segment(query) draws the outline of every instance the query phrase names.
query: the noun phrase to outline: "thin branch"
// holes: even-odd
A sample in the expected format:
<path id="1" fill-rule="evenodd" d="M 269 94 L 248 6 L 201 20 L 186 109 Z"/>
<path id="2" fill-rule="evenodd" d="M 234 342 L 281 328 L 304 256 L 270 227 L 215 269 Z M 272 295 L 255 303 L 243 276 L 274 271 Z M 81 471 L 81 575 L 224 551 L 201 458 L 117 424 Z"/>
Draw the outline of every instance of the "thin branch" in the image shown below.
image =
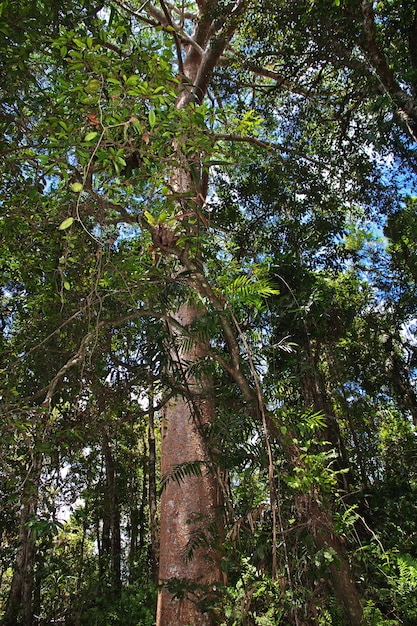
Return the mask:
<path id="1" fill-rule="evenodd" d="M 103 320 L 95 325 L 94 329 L 88 333 L 82 340 L 79 348 L 75 354 L 63 365 L 49 384 L 41 389 L 31 396 L 22 399 L 23 403 L 35 400 L 47 392 L 43 405 L 50 406 L 53 394 L 59 381 L 66 372 L 73 367 L 81 362 L 85 354 L 87 346 L 91 339 L 96 338 L 98 330 L 102 327 L 106 326 L 108 327 L 121 325 L 125 322 L 141 316 L 149 316 L 162 319 L 163 316 L 158 314 L 154 309 L 139 309 L 133 313 L 124 316 L 116 320 Z M 46 338 L 30 350 L 28 354 L 42 345 L 62 328 L 78 315 L 80 311 L 78 311 Z"/>
<path id="2" fill-rule="evenodd" d="M 182 8 L 180 9 L 174 4 L 170 2 L 166 2 L 167 6 L 169 7 L 171 11 L 177 14 L 181 19 L 182 20 L 186 19 L 194 22 L 198 20 L 198 15 L 189 11 L 182 10 L 184 9 Z"/>
<path id="3" fill-rule="evenodd" d="M 149 2 L 148 2 L 146 6 L 146 9 L 147 13 L 157 20 L 161 26 L 166 26 L 164 27 L 171 25 L 168 20 L 163 11 L 159 10 L 159 9 Z"/>
<path id="4" fill-rule="evenodd" d="M 100 300 L 98 298 L 97 301 L 89 302 L 83 307 L 77 310 L 76 312 L 63 322 L 53 331 L 42 340 L 26 352 L 24 356 L 28 356 L 46 343 L 72 321 L 78 317 L 96 303 Z M 109 326 L 117 326 L 127 321 L 129 321 L 141 316 L 141 315 L 159 317 L 156 311 L 152 309 L 139 309 L 116 320 L 101 321 L 100 324 L 105 324 Z M 45 390 L 44 388 L 41 392 Z M 36 397 L 38 397 L 38 393 Z"/>
<path id="5" fill-rule="evenodd" d="M 282 146 L 256 138 L 256 137 L 246 135 L 224 134 L 220 133 L 212 136 L 213 143 L 220 141 L 225 141 L 247 143 L 260 147 L 267 150 L 281 150 Z"/>
<path id="6" fill-rule="evenodd" d="M 60 369 L 49 384 L 47 388 L 48 390 L 43 405 L 50 408 L 53 394 L 58 383 L 68 370 L 82 362 L 85 356 L 87 347 L 92 338 L 96 337 L 98 330 L 106 323 L 102 321 L 95 326 L 94 330 L 90 331 L 82 340 L 78 350 Z"/>
<path id="7" fill-rule="evenodd" d="M 184 73 L 182 54 L 181 44 L 174 26 L 172 18 L 164 2 L 164 0 L 160 0 L 160 3 L 169 26 L 173 29 L 173 34 L 176 48 L 177 56 L 178 63 L 179 73 L 183 75 Z"/>
<path id="8" fill-rule="evenodd" d="M 171 22 L 169 22 L 163 12 L 158 9 L 152 5 L 147 6 L 147 11 L 150 15 L 156 19 L 159 24 L 163 27 L 166 32 L 172 33 L 169 29 L 169 27 L 173 28 L 182 41 L 188 44 L 200 55 L 204 55 L 204 49 L 196 42 L 194 38 L 188 35 L 181 26 L 171 19 Z"/>
<path id="9" fill-rule="evenodd" d="M 153 26 L 157 26 L 157 23 L 152 22 L 148 20 L 142 15 L 139 14 L 146 6 L 150 1 L 151 0 L 146 0 L 137 11 L 135 11 L 129 7 L 124 4 L 121 0 L 113 0 L 115 3 L 117 5 L 122 9 L 128 13 L 128 14 L 137 19 Z"/>
<path id="10" fill-rule="evenodd" d="M 294 93 L 306 97 L 310 97 L 318 95 L 305 88 L 277 71 L 264 67 L 248 61 L 241 62 L 242 67 L 248 70 L 257 76 L 270 79 L 276 82 L 278 87 L 282 86 L 285 87 Z M 230 62 L 228 59 L 223 62 L 223 65 L 229 64 Z"/>

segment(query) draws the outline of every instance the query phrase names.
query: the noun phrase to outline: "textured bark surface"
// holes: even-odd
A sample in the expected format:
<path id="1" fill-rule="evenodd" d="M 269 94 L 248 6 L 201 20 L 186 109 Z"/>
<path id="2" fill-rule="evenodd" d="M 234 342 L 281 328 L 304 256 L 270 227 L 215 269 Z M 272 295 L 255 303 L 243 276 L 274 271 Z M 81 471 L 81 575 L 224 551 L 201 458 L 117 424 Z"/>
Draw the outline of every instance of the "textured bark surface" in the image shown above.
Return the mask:
<path id="1" fill-rule="evenodd" d="M 151 569 L 153 581 L 157 584 L 158 580 L 159 544 L 159 536 L 158 532 L 159 528 L 157 514 L 157 498 L 156 475 L 156 452 L 155 429 L 154 417 L 153 398 L 151 394 L 149 400 L 150 405 L 149 410 L 148 437 L 149 460 L 148 473 L 149 478 L 148 489 L 149 510 L 151 543 Z"/>
<path id="2" fill-rule="evenodd" d="M 317 549 L 319 550 L 331 548 L 336 557 L 330 568 L 331 579 L 330 585 L 334 590 L 338 603 L 344 608 L 348 626 L 362 626 L 363 611 L 359 592 L 355 582 L 352 577 L 350 565 L 342 538 L 334 530 L 332 514 L 321 500 L 320 495 L 312 491 L 296 497 L 296 507 L 299 521 L 306 525 Z"/>
<path id="3" fill-rule="evenodd" d="M 109 439 L 105 432 L 103 435 L 103 452 L 105 461 L 107 492 L 107 514 L 109 522 L 109 543 L 108 547 L 109 551 L 112 580 L 112 592 L 119 597 L 121 590 L 121 541 L 120 518 L 120 509 L 118 499 L 117 477 L 116 472 L 115 461 Z"/>
<path id="4" fill-rule="evenodd" d="M 35 542 L 32 530 L 27 524 L 36 514 L 38 502 L 39 484 L 43 459 L 41 452 L 34 455 L 32 466 L 27 478 L 23 496 L 20 516 L 19 541 L 15 562 L 12 581 L 3 619 L 2 626 L 32 626 L 33 620 L 34 566 L 36 553 Z"/>
<path id="5" fill-rule="evenodd" d="M 336 596 L 340 604 L 344 607 L 350 626 L 361 626 L 362 623 L 363 613 L 360 597 L 357 587 L 351 576 L 351 570 L 346 552 L 344 548 L 340 537 L 331 532 L 326 534 L 324 532 L 317 535 L 317 543 L 318 547 L 326 548 L 330 547 L 337 553 L 337 563 L 333 564 L 330 569 L 332 577 L 332 582 Z"/>
<path id="6" fill-rule="evenodd" d="M 214 411 L 213 402 L 201 382 L 186 374 L 186 364 L 194 363 L 201 355 L 197 348 L 178 354 L 177 365 L 184 370 L 184 382 L 188 392 L 187 398 L 180 396 L 172 400 L 165 410 L 162 435 L 161 474 L 167 478 L 178 465 L 201 461 L 202 476 L 187 476 L 182 480 L 168 479 L 161 498 L 160 542 L 161 546 L 159 576 L 161 587 L 158 603 L 157 626 L 201 625 L 208 626 L 215 623 L 213 617 L 204 610 L 204 603 L 216 592 L 216 585 L 221 579 L 221 569 L 215 544 L 218 532 L 219 499 L 214 475 L 207 470 L 208 457 L 204 440 L 204 426 L 213 419 Z M 192 323 L 200 314 L 191 304 L 184 304 L 175 315 L 176 321 L 185 327 Z M 191 545 L 196 544 L 196 548 L 190 552 Z"/>

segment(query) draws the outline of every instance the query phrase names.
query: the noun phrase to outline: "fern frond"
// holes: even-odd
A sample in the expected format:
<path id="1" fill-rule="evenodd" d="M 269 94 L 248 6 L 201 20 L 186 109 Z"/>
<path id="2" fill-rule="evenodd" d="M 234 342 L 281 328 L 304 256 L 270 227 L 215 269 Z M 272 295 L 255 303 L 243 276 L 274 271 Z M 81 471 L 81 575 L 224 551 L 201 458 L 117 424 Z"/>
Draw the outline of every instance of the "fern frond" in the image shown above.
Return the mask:
<path id="1" fill-rule="evenodd" d="M 163 491 L 168 483 L 173 480 L 179 484 L 182 482 L 184 482 L 187 477 L 200 477 L 202 474 L 202 468 L 205 464 L 205 462 L 200 460 L 196 460 L 187 462 L 186 462 L 173 466 L 170 471 L 165 474 L 164 475 L 161 480 L 161 491 Z"/>
<path id="2" fill-rule="evenodd" d="M 253 306 L 258 309 L 261 309 L 263 305 L 263 301 L 270 296 L 279 292 L 272 287 L 267 279 L 261 278 L 256 278 L 252 276 L 245 275 L 241 275 L 233 282 L 230 291 L 230 295 L 232 300 L 238 301 L 246 305 Z"/>
<path id="3" fill-rule="evenodd" d="M 184 554 L 184 557 L 187 562 L 191 561 L 197 549 L 203 546 L 207 548 L 214 545 L 218 542 L 218 528 L 216 522 L 213 520 L 208 526 L 204 526 L 204 528 L 200 526 L 194 529 L 190 533 L 190 539 L 188 540 Z"/>

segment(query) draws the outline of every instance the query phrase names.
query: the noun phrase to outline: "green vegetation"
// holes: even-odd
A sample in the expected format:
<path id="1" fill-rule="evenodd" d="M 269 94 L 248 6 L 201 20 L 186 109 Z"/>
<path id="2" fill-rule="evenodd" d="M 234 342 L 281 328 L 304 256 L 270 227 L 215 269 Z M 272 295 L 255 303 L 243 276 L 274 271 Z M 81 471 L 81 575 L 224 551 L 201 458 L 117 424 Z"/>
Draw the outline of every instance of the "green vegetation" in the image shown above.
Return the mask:
<path id="1" fill-rule="evenodd" d="M 0 474 L 0 623 L 4 626 L 113 626 L 308 626 L 412 626 L 417 623 L 417 313 L 417 196 L 417 8 L 414 2 L 335 0 L 193 0 L 149 2 L 138 0 L 4 0 L 0 2 Z"/>

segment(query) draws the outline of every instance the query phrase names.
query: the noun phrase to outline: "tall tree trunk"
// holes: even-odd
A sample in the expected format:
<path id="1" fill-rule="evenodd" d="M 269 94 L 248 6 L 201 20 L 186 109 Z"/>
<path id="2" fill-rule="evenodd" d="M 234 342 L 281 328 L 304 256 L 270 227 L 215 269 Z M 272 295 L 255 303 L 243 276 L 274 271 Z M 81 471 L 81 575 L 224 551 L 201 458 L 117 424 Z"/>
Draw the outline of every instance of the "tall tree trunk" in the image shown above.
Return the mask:
<path id="1" fill-rule="evenodd" d="M 351 570 L 347 554 L 341 538 L 335 531 L 331 512 L 321 500 L 320 495 L 309 492 L 296 498 L 299 518 L 308 526 L 317 549 L 332 549 L 336 560 L 330 565 L 331 583 L 339 603 L 344 609 L 349 626 L 362 626 L 363 611 L 359 593 L 351 574 Z"/>
<path id="2" fill-rule="evenodd" d="M 386 360 L 386 369 L 391 379 L 394 393 L 397 397 L 398 403 L 406 416 L 409 412 L 415 426 L 417 426 L 417 396 L 411 380 L 411 376 L 402 356 L 399 349 L 400 342 L 396 342 L 394 336 L 389 334 L 385 344 L 388 352 L 388 356 Z"/>
<path id="3" fill-rule="evenodd" d="M 158 581 L 159 541 L 158 530 L 157 507 L 156 472 L 156 450 L 153 396 L 152 390 L 149 394 L 148 438 L 149 457 L 148 458 L 148 491 L 149 513 L 149 521 L 151 541 L 151 575 L 156 584 Z"/>
<path id="4" fill-rule="evenodd" d="M 306 493 L 296 494 L 295 499 L 297 514 L 299 521 L 306 526 L 317 548 L 332 547 L 337 557 L 337 561 L 331 569 L 334 580 L 332 580 L 335 593 L 340 605 L 344 607 L 350 626 L 360 626 L 363 616 L 359 592 L 351 575 L 349 561 L 341 537 L 335 533 L 332 512 L 318 492 L 311 490 Z M 241 352 L 236 331 L 227 315 L 227 303 L 212 290 L 201 269 L 189 262 L 188 269 L 194 273 L 196 287 L 202 295 L 208 298 L 213 306 L 218 312 L 228 349 L 230 360 L 221 359 L 221 364 L 229 373 L 240 389 L 245 399 L 255 412 L 258 420 L 260 414 L 264 414 L 267 431 L 271 437 L 278 441 L 289 464 L 294 468 L 301 471 L 305 471 L 300 449 L 294 444 L 295 438 L 288 430 L 285 435 L 268 411 L 266 407 L 261 407 L 263 400 L 260 393 L 254 391 L 253 387 L 245 375 L 241 360 Z M 319 401 L 324 401 L 322 396 Z"/>
<path id="5" fill-rule="evenodd" d="M 341 537 L 335 533 L 332 512 L 318 493 L 309 492 L 297 498 L 299 503 L 303 501 L 309 504 L 304 512 L 299 509 L 301 519 L 310 527 L 314 542 L 318 549 L 332 548 L 336 555 L 335 562 L 330 566 L 331 580 L 336 597 L 339 603 L 344 609 L 351 626 L 361 626 L 363 613 L 359 593 L 355 583 L 352 578 L 347 554 Z M 326 427 L 323 434 L 324 438 L 338 454 L 335 467 L 336 471 L 348 468 L 347 454 L 336 418 L 331 414 L 325 389 L 325 381 L 319 371 L 317 362 L 310 352 L 309 346 L 306 350 L 306 364 L 304 378 L 302 382 L 303 395 L 307 406 L 311 406 L 315 412 L 321 412 L 326 420 Z M 349 491 L 349 485 L 353 483 L 352 472 L 338 474 L 339 488 L 345 491 Z"/>
<path id="6" fill-rule="evenodd" d="M 137 442 L 134 430 L 134 425 L 132 421 L 131 426 L 131 454 L 129 458 L 129 472 L 128 476 L 129 492 L 129 544 L 128 567 L 128 581 L 131 586 L 134 582 L 137 570 L 138 542 L 139 515 L 138 506 L 139 488 L 137 476 Z"/>
<path id="7" fill-rule="evenodd" d="M 183 373 L 184 388 L 166 407 L 164 413 L 161 465 L 162 475 L 169 476 L 179 465 L 201 463 L 201 475 L 186 475 L 182 481 L 168 480 L 161 498 L 159 579 L 161 584 L 157 610 L 157 626 L 208 626 L 214 624 L 214 618 L 204 610 L 203 601 L 215 591 L 216 583 L 221 580 L 220 560 L 212 541 L 220 531 L 219 516 L 219 500 L 214 472 L 207 471 L 209 459 L 204 439 L 204 427 L 213 420 L 215 410 L 213 400 L 207 392 L 207 383 L 189 374 L 189 370 L 204 354 L 197 345 L 181 353 L 176 342 L 182 336 L 189 336 L 193 323 L 201 317 L 201 309 L 191 300 L 182 304 L 168 316 L 168 327 L 174 342 L 171 359 L 173 369 Z M 185 109 L 191 104 L 201 104 L 206 94 L 212 73 L 235 30 L 245 4 L 244 0 L 225 6 L 217 0 L 197 0 L 199 15 L 192 38 L 185 42 L 174 34 L 179 70 L 182 79 L 176 104 L 178 110 Z M 201 168 L 199 152 L 187 158 L 177 145 L 178 158 L 168 175 L 168 185 L 176 197 L 182 198 L 177 205 L 181 234 L 197 239 L 199 228 L 204 228 L 200 210 L 206 194 L 204 177 L 199 179 Z M 186 269 L 187 250 L 177 245 L 178 232 L 164 226 L 153 227 L 152 235 L 155 247 L 163 254 L 178 259 L 177 272 Z M 165 27 L 172 27 L 172 19 L 165 4 L 161 3 L 163 12 L 148 4 L 148 12 Z"/>
<path id="8" fill-rule="evenodd" d="M 161 501 L 160 544 L 160 559 L 159 576 L 162 586 L 159 596 L 157 615 L 157 626 L 176 626 L 188 624 L 210 626 L 215 623 L 213 617 L 204 611 L 204 603 L 216 590 L 216 586 L 221 580 L 220 560 L 214 543 L 218 540 L 219 497 L 214 474 L 208 470 L 209 460 L 204 439 L 204 428 L 214 418 L 214 405 L 211 397 L 196 379 L 185 371 L 190 364 L 195 364 L 202 355 L 200 349 L 195 347 L 178 356 L 176 365 L 184 371 L 186 391 L 171 401 L 164 411 L 162 439 L 161 472 L 166 481 Z M 185 302 L 175 314 L 175 321 L 186 330 L 202 313 L 191 304 Z M 170 476 L 183 465 L 185 475 L 180 479 Z M 187 463 L 201 468 L 201 476 L 197 471 L 186 472 Z M 172 329 L 174 337 L 178 335 L 178 326 Z"/>
<path id="9" fill-rule="evenodd" d="M 19 539 L 12 579 L 10 590 L 2 623 L 3 626 L 32 626 L 33 620 L 34 565 L 36 549 L 34 535 L 32 530 L 28 523 L 36 514 L 38 501 L 39 484 L 43 460 L 42 453 L 36 452 L 33 457 L 32 466 L 25 482 L 20 515 Z"/>
<path id="10" fill-rule="evenodd" d="M 119 596 L 121 591 L 121 542 L 120 519 L 120 511 L 117 490 L 117 481 L 115 463 L 113 452 L 108 438 L 107 433 L 103 433 L 103 450 L 105 461 L 107 489 L 107 495 L 106 499 L 108 506 L 110 557 L 110 567 L 112 588 L 114 595 Z"/>
<path id="11" fill-rule="evenodd" d="M 301 381 L 302 391 L 306 408 L 312 408 L 315 413 L 321 413 L 326 421 L 326 426 L 321 435 L 323 441 L 327 441 L 337 454 L 333 468 L 340 472 L 337 478 L 340 489 L 346 492 L 349 492 L 350 485 L 354 484 L 354 478 L 349 466 L 348 454 L 341 435 L 339 424 L 329 405 L 326 389 L 326 381 L 324 376 L 319 369 L 319 362 L 321 347 L 319 342 L 313 355 L 313 348 L 311 344 L 305 346 L 303 359 L 304 359 L 303 367 L 304 371 Z M 331 357 L 327 355 L 327 358 L 331 361 Z"/>

